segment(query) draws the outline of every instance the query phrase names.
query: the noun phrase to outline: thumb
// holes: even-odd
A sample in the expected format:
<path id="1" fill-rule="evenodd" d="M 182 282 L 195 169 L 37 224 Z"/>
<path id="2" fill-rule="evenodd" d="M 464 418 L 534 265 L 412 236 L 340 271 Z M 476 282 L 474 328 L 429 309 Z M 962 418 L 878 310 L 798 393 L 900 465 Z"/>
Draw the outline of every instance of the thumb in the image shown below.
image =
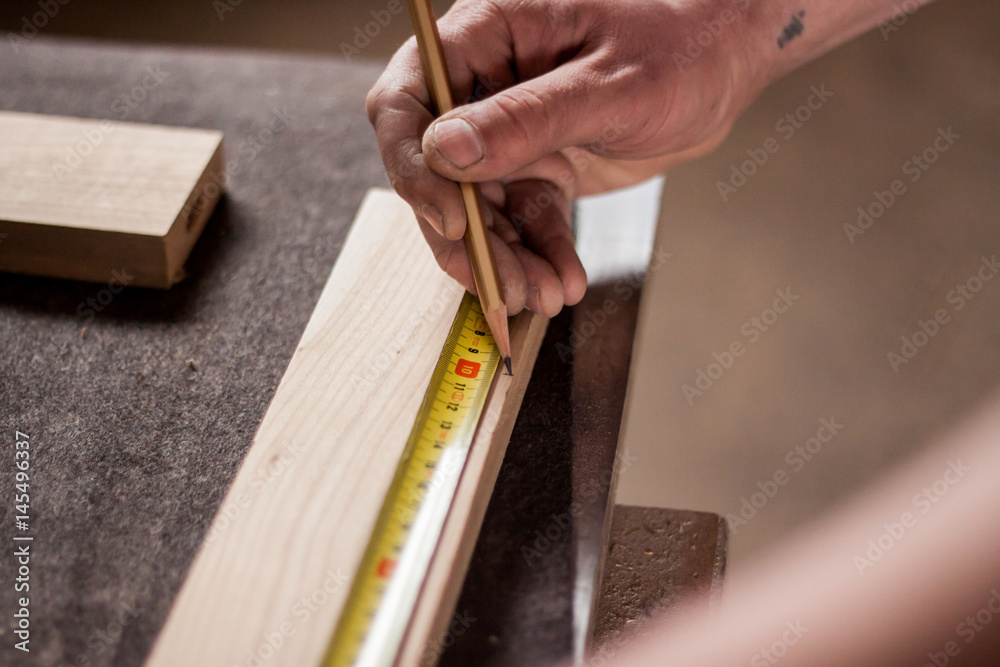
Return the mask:
<path id="1" fill-rule="evenodd" d="M 442 116 L 429 126 L 422 139 L 422 149 L 429 166 L 444 177 L 459 181 L 480 181 L 500 179 L 568 146 L 606 145 L 624 137 L 630 96 L 625 94 L 627 77 L 601 75 L 585 60 L 563 65 L 543 75 L 502 91 L 484 100 L 459 107 Z"/>

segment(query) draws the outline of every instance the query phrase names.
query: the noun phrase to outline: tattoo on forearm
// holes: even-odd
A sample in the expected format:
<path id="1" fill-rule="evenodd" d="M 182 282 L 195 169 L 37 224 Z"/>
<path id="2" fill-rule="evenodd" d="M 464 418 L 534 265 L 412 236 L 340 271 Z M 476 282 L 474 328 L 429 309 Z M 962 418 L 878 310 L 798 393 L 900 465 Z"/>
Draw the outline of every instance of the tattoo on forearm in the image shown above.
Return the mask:
<path id="1" fill-rule="evenodd" d="M 782 48 L 788 43 L 803 32 L 804 25 L 802 19 L 806 11 L 801 10 L 794 14 L 788 25 L 784 27 L 777 40 L 778 48 Z"/>

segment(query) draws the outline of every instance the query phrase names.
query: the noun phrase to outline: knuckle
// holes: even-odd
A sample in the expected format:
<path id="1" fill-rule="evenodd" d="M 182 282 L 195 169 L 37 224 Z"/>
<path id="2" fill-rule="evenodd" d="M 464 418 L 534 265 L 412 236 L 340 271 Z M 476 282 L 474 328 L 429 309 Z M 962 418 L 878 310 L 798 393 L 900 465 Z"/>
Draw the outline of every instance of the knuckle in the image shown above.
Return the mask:
<path id="1" fill-rule="evenodd" d="M 376 125 L 379 111 L 381 107 L 381 99 L 384 89 L 378 83 L 367 93 L 366 100 L 366 111 L 369 122 L 374 128 Z"/>
<path id="2" fill-rule="evenodd" d="M 580 9 L 577 3 L 564 0 L 559 0 L 545 4 L 545 16 L 549 28 L 554 31 L 564 29 L 567 25 L 574 29 L 579 20 Z"/>
<path id="3" fill-rule="evenodd" d="M 538 145 L 540 139 L 547 147 L 551 143 L 550 139 L 555 129 L 552 124 L 553 118 L 549 103 L 530 90 L 523 89 L 500 94 L 494 97 L 501 121 L 505 127 L 505 139 L 514 141 L 526 146 Z"/>
<path id="4" fill-rule="evenodd" d="M 450 241 L 441 243 L 432 249 L 436 261 L 440 269 L 452 277 L 457 279 L 459 277 L 457 272 L 448 269 L 452 267 L 455 248 L 455 242 Z"/>
<path id="5" fill-rule="evenodd" d="M 608 53 L 601 57 L 595 58 L 587 70 L 589 84 L 603 86 L 607 89 L 615 92 L 633 87 L 636 82 L 648 78 L 653 68 L 644 67 L 642 60 L 634 61 L 622 58 L 620 54 Z"/>
<path id="6" fill-rule="evenodd" d="M 398 94 L 396 80 L 398 79 L 387 69 L 367 93 L 365 102 L 366 110 L 370 123 L 375 126 L 383 110 L 392 106 L 391 104 L 393 96 Z"/>
<path id="7" fill-rule="evenodd" d="M 422 156 L 412 151 L 403 150 L 387 154 L 383 158 L 390 183 L 395 191 L 406 201 L 412 202 L 419 191 L 421 167 L 423 163 Z"/>

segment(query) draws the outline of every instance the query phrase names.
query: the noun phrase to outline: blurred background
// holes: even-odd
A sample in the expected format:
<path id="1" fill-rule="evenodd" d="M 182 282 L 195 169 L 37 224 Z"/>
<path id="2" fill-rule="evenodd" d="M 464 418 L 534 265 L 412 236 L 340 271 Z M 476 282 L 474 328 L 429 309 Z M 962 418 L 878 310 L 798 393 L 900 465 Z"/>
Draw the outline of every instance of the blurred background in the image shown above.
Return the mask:
<path id="1" fill-rule="evenodd" d="M 746 560 L 930 443 L 1000 385 L 1000 280 L 992 280 L 992 258 L 1000 254 L 1000 39 L 1000 4 L 992 0 L 951 0 L 918 10 L 903 2 L 896 19 L 783 79 L 753 104 L 718 151 L 667 175 L 657 243 L 673 257 L 648 278 L 623 442 L 637 462 L 621 472 L 618 502 L 720 512 L 732 521 L 730 576 L 738 576 Z M 33 30 L 45 36 L 305 52 L 385 60 L 411 32 L 409 20 L 390 20 L 367 43 L 355 41 L 366 24 L 391 4 L 385 0 L 250 2 L 238 0 L 183 0 L 124 3 L 107 0 L 69 0 L 49 17 L 37 1 L 7 0 L 0 7 L 3 38 Z M 440 15 L 451 3 L 435 2 Z"/>
<path id="2" fill-rule="evenodd" d="M 390 20 L 363 49 L 363 56 L 372 59 L 387 59 L 412 32 L 405 1 L 375 0 L 278 0 L 264 3 L 251 0 L 156 0 L 139 3 L 108 0 L 52 0 L 60 9 L 38 31 L 46 35 L 74 36 L 122 41 L 208 45 L 303 52 L 320 52 L 342 55 L 341 42 L 353 46 L 355 27 L 363 31 L 365 24 L 373 18 L 371 13 L 401 6 L 401 12 L 391 14 L 404 20 Z M 0 8 L 0 30 L 20 32 L 24 21 L 33 22 L 34 14 L 40 9 L 38 0 L 5 0 Z M 433 4 L 439 17 L 454 3 L 450 0 L 435 0 Z"/>

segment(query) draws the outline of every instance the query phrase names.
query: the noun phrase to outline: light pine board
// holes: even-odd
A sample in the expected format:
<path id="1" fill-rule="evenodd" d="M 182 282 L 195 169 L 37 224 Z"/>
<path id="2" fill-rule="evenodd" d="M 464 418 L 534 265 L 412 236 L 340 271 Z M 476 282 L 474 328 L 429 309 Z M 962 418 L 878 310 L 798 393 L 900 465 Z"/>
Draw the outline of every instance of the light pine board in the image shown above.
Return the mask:
<path id="1" fill-rule="evenodd" d="M 147 663 L 154 667 L 192 664 L 245 665 L 255 657 L 268 665 L 318 666 L 325 651 L 464 290 L 440 270 L 419 232 L 408 206 L 388 190 L 371 190 L 364 200 L 329 280 L 250 449 L 191 568 Z M 537 349 L 545 321 L 526 313 L 515 320 L 513 331 L 531 330 L 518 338 L 516 386 L 502 377 L 487 402 L 483 433 L 478 433 L 472 459 L 484 456 L 491 464 L 504 447 Z M 463 536 L 442 541 L 445 551 L 472 548 L 482 517 L 484 500 L 452 510 L 449 526 L 459 517 Z M 491 488 L 496 473 L 468 476 Z M 449 615 L 451 610 L 421 608 L 428 618 Z"/>
<path id="2" fill-rule="evenodd" d="M 480 424 L 437 549 L 418 601 L 416 610 L 400 653 L 399 665 L 433 665 L 441 655 L 448 630 L 472 555 L 476 541 L 536 358 L 547 328 L 548 320 L 529 312 L 514 320 L 510 331 L 513 356 L 513 376 L 499 375 L 486 404 Z"/>
<path id="3" fill-rule="evenodd" d="M 221 194 L 223 186 L 222 134 L 216 131 L 0 111 L 0 233 L 5 234 L 0 255 L 0 270 L 108 283 L 115 270 L 134 276 L 129 285 L 167 288 L 183 277 L 183 264 Z"/>

